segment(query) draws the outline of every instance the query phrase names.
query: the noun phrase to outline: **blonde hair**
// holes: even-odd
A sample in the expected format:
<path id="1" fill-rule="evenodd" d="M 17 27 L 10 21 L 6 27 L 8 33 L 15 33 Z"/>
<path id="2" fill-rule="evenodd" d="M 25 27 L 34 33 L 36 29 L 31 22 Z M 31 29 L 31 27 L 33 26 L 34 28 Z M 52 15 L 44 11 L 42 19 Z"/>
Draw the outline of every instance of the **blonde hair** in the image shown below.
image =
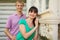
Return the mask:
<path id="1" fill-rule="evenodd" d="M 22 3 L 24 7 L 24 2 L 21 0 L 17 0 L 16 3 L 17 4 L 18 3 Z"/>

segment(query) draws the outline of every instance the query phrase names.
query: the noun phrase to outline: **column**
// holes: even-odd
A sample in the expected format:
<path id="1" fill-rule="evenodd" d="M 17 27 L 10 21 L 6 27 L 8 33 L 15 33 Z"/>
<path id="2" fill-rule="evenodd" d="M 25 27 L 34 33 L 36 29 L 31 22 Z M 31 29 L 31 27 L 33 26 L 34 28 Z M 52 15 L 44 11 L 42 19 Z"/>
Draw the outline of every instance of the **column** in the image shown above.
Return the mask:
<path id="1" fill-rule="evenodd" d="M 44 11 L 46 10 L 46 0 L 41 0 L 41 10 Z"/>

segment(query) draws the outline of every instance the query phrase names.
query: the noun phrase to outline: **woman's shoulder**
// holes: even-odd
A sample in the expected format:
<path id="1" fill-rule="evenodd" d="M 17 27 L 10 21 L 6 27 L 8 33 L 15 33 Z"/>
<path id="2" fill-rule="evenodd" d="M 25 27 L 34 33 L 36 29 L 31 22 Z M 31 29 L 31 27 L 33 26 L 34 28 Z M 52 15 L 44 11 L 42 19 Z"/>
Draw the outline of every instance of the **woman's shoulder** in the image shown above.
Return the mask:
<path id="1" fill-rule="evenodd" d="M 19 20 L 19 24 L 24 23 L 25 23 L 25 20 L 27 19 L 22 18 Z"/>
<path id="2" fill-rule="evenodd" d="M 22 18 L 18 21 L 25 21 L 27 19 Z"/>

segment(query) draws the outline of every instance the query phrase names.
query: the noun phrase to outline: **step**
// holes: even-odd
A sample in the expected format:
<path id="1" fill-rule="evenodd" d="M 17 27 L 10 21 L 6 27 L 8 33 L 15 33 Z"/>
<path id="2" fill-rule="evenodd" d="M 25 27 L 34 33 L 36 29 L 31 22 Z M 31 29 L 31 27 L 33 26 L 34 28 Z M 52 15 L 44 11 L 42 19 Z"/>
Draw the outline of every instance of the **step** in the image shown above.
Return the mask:
<path id="1" fill-rule="evenodd" d="M 15 6 L 15 3 L 0 3 L 0 6 L 6 6 L 10 5 L 11 6 Z M 25 4 L 27 3 L 24 3 L 25 7 L 26 5 Z"/>
<path id="2" fill-rule="evenodd" d="M 3 9 L 12 9 L 10 10 L 15 9 L 16 11 L 16 7 L 13 6 L 9 7 L 8 6 L 4 7 L 5 6 L 0 6 L 0 10 Z"/>
<path id="3" fill-rule="evenodd" d="M 3 32 L 5 31 L 1 32 L 0 33 L 0 37 L 6 37 L 6 34 Z"/>
<path id="4" fill-rule="evenodd" d="M 11 15 L 15 13 L 9 13 L 11 14 L 7 13 L 4 14 L 5 13 L 3 13 L 1 14 L 0 15 L 0 20 L 7 20 L 7 18 Z M 26 14 L 26 12 L 22 12 L 25 14 Z"/>
<path id="5" fill-rule="evenodd" d="M 7 20 L 0 20 L 0 23 L 6 23 Z"/>
<path id="6" fill-rule="evenodd" d="M 5 28 L 6 24 L 0 24 L 0 28 Z"/>
<path id="7" fill-rule="evenodd" d="M 7 37 L 0 37 L 0 40 L 7 40 Z"/>
<path id="8" fill-rule="evenodd" d="M 5 28 L 1 28 L 0 26 L 0 32 L 3 32 Z"/>
<path id="9" fill-rule="evenodd" d="M 16 10 L 16 7 L 14 6 L 0 6 L 0 10 Z M 26 7 L 24 5 L 23 10 L 26 10 Z"/>
<path id="10" fill-rule="evenodd" d="M 0 16 L 2 14 L 6 14 L 4 15 L 9 14 L 16 13 L 15 9 L 14 11 L 12 11 L 6 10 L 8 11 L 4 10 L 6 11 L 0 11 Z M 22 11 L 25 12 L 26 12 L 26 10 Z"/>
<path id="11" fill-rule="evenodd" d="M 6 6 L 11 5 L 9 6 L 13 5 L 14 7 L 15 3 L 0 3 L 0 6 L 5 5 Z"/>
<path id="12" fill-rule="evenodd" d="M 0 15 L 10 15 L 14 13 L 16 13 L 16 11 L 2 11 L 1 10 Z"/>
<path id="13" fill-rule="evenodd" d="M 4 16 L 0 15 L 0 20 L 6 18 L 10 17 L 8 16 L 10 15 L 2 15 Z"/>
<path id="14" fill-rule="evenodd" d="M 5 14 L 10 13 L 15 13 L 17 11 L 12 11 L 6 10 L 8 11 L 0 11 L 1 15 L 3 13 L 7 13 Z"/>

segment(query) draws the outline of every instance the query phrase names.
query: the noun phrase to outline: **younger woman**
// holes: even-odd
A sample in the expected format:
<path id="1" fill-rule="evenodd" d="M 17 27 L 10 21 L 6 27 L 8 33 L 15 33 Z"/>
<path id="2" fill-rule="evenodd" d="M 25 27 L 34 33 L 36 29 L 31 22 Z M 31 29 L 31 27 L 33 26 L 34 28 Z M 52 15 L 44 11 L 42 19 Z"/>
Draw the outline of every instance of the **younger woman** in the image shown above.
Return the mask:
<path id="1" fill-rule="evenodd" d="M 36 36 L 36 31 L 38 27 L 38 18 L 37 17 L 38 13 L 38 9 L 36 7 L 32 6 L 29 10 L 29 12 L 27 13 L 29 13 L 27 18 L 25 19 L 21 19 L 19 22 L 19 31 L 17 35 L 16 36 L 16 40 L 33 40 L 31 39 L 35 40 L 34 39 Z"/>

